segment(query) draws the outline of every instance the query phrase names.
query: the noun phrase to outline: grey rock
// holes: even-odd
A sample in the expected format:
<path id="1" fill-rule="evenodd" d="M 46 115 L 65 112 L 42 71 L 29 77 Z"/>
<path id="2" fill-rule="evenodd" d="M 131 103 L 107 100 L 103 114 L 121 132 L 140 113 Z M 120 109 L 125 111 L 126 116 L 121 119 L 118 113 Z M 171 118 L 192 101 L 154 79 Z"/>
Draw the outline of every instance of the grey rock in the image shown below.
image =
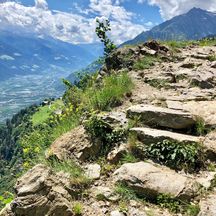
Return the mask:
<path id="1" fill-rule="evenodd" d="M 115 128 L 126 128 L 128 124 L 128 119 L 126 118 L 126 114 L 122 112 L 109 112 L 111 113 L 107 113 L 99 114 L 99 117 L 101 117 L 103 121 L 110 125 L 110 127 L 114 129 Z"/>
<path id="2" fill-rule="evenodd" d="M 53 173 L 49 168 L 44 165 L 39 164 L 33 168 L 20 178 L 15 186 L 16 196 L 15 200 L 11 203 L 10 208 L 14 215 L 19 216 L 30 216 L 34 215 L 41 216 L 47 215 L 48 216 L 55 216 L 60 215 L 65 216 L 69 216 L 74 215 L 71 208 L 72 196 L 72 189 L 70 189 L 70 180 L 67 175 L 61 174 L 59 176 Z M 10 216 L 10 214 L 5 214 L 5 216 Z"/>
<path id="3" fill-rule="evenodd" d="M 157 126 L 176 129 L 181 129 L 188 128 L 192 127 L 195 123 L 194 117 L 189 113 L 184 112 L 176 110 L 165 108 L 149 105 L 139 104 L 141 105 L 137 105 L 130 107 L 127 111 L 127 115 L 129 118 L 133 118 L 137 117 L 144 125 L 153 126 Z"/>
<path id="4" fill-rule="evenodd" d="M 200 211 L 198 215 L 199 216 L 215 216 L 216 214 L 216 193 L 212 194 L 211 194 L 205 198 L 203 198 L 200 202 L 199 207 L 200 205 Z"/>
<path id="5" fill-rule="evenodd" d="M 92 193 L 96 198 L 100 200 L 100 199 L 109 201 L 114 202 L 118 201 L 120 198 L 120 196 L 113 191 L 113 190 L 108 187 L 103 186 L 100 186 L 92 188 L 91 193 L 92 191 Z"/>
<path id="6" fill-rule="evenodd" d="M 110 163 L 118 163 L 123 156 L 128 153 L 128 149 L 127 144 L 119 144 L 121 145 L 116 147 L 108 154 L 107 159 Z"/>
<path id="7" fill-rule="evenodd" d="M 182 134 L 172 132 L 163 130 L 160 130 L 148 128 L 141 127 L 139 128 L 133 128 L 130 130 L 136 134 L 139 140 L 140 141 L 145 144 L 147 145 L 149 144 L 161 142 L 165 140 L 176 141 L 180 143 L 198 143 L 202 142 L 203 138 Z"/>
<path id="8" fill-rule="evenodd" d="M 160 194 L 168 194 L 174 198 L 178 198 L 186 201 L 196 196 L 198 191 L 201 185 L 193 179 L 179 174 L 172 170 L 168 168 L 163 167 L 154 165 L 146 162 L 139 162 L 137 163 L 130 163 L 122 165 L 118 170 L 116 170 L 113 177 L 115 182 L 119 182 L 125 184 L 132 189 L 138 194 L 142 196 L 148 197 L 150 199 L 154 199 Z"/>
<path id="9" fill-rule="evenodd" d="M 84 127 L 80 126 L 65 134 L 58 138 L 51 146 L 48 154 L 47 155 L 48 158 L 54 156 L 52 155 L 56 156 L 59 160 L 62 160 L 70 158 L 75 158 L 79 160 L 84 161 L 95 156 L 99 153 L 100 149 L 100 143 L 95 141 L 91 143 L 91 140 L 85 130 Z"/>
<path id="10" fill-rule="evenodd" d="M 145 47 L 144 47 L 140 49 L 140 53 L 144 55 L 147 55 L 145 54 L 150 55 L 156 55 L 157 53 L 157 51 L 150 49 L 149 49 Z"/>
<path id="11" fill-rule="evenodd" d="M 89 164 L 85 167 L 86 171 L 85 172 L 87 177 L 91 179 L 95 180 L 100 178 L 101 166 L 98 164 Z"/>
<path id="12" fill-rule="evenodd" d="M 124 216 L 124 214 L 117 210 L 116 211 L 112 211 L 110 214 L 110 216 Z"/>

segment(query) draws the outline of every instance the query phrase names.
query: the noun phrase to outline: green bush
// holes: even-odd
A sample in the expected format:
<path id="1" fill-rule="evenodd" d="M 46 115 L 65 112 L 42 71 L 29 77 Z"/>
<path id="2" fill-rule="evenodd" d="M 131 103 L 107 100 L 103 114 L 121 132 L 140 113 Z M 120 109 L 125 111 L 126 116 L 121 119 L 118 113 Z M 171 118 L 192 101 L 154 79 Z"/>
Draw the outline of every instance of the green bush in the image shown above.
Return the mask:
<path id="1" fill-rule="evenodd" d="M 88 132 L 93 140 L 98 140 L 102 143 L 100 151 L 102 155 L 107 153 L 113 146 L 113 145 L 125 140 L 127 136 L 127 131 L 123 129 L 119 129 L 115 130 L 107 123 L 103 121 L 101 117 L 95 116 L 93 116 L 86 122 L 85 127 L 86 131 Z"/>
<path id="2" fill-rule="evenodd" d="M 199 169 L 203 162 L 203 155 L 201 149 L 201 148 L 198 144 L 194 143 L 187 143 L 181 142 L 181 143 L 174 141 L 165 140 L 162 142 L 150 144 L 145 150 L 145 153 L 147 157 L 175 169 L 185 169 L 186 171 L 190 171 L 194 170 Z"/>

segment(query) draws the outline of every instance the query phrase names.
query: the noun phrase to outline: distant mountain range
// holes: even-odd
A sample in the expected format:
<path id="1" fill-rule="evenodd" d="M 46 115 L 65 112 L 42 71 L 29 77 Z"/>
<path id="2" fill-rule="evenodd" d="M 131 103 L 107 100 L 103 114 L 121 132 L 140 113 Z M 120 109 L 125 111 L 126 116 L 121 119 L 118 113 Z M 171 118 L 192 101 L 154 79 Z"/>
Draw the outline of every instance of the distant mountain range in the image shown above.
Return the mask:
<path id="1" fill-rule="evenodd" d="M 157 26 L 156 26 L 149 31 L 143 32 L 133 39 L 123 44 L 135 44 L 140 42 L 144 42 L 150 39 L 167 40 L 195 40 L 200 39 L 209 35 L 215 35 L 216 33 L 216 13 L 214 13 L 197 8 L 192 8 L 188 13 L 181 15 L 175 17 Z"/>
<path id="2" fill-rule="evenodd" d="M 4 31 L 6 32 L 0 32 L 0 81 L 19 75 L 42 74 L 44 70 L 48 71 L 52 71 L 67 70 L 70 72 L 78 70 L 86 66 L 96 59 L 97 59 L 100 54 L 102 54 L 102 49 L 101 44 L 75 45 L 50 38 L 41 38 L 30 35 L 26 35 L 14 34 Z"/>

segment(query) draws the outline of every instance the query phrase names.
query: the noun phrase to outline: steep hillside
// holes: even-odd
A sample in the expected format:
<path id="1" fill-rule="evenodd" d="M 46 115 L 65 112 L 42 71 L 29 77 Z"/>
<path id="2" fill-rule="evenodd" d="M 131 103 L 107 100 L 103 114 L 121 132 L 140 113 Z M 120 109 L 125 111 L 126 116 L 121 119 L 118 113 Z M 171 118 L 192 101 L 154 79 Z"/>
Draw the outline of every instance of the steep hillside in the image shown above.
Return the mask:
<path id="1" fill-rule="evenodd" d="M 132 40 L 125 43 L 126 44 L 135 44 L 140 42 L 144 42 L 150 39 L 165 40 L 195 40 L 200 39 L 209 35 L 211 35 L 216 34 L 216 14 L 197 8 L 192 8 L 188 13 L 178 16 L 175 17 L 155 27 L 149 31 L 144 32 L 142 33 Z"/>
<path id="2" fill-rule="evenodd" d="M 20 136 L 19 142 L 22 154 L 22 162 L 23 174 L 14 186 L 15 191 L 4 192 L 0 198 L 0 203 L 8 205 L 0 212 L 0 216 L 45 216 L 70 216 L 74 215 L 99 216 L 109 215 L 114 216 L 136 216 L 140 215 L 171 216 L 200 216 L 205 215 L 212 216 L 216 215 L 215 207 L 216 195 L 215 191 L 216 173 L 216 99 L 216 40 L 205 40 L 200 42 L 169 43 L 163 44 L 153 41 L 137 46 L 123 47 L 115 51 L 107 58 L 99 73 L 94 74 L 80 81 L 76 86 L 66 83 L 68 88 L 61 101 L 44 104 L 30 119 L 32 126 L 31 130 Z"/>

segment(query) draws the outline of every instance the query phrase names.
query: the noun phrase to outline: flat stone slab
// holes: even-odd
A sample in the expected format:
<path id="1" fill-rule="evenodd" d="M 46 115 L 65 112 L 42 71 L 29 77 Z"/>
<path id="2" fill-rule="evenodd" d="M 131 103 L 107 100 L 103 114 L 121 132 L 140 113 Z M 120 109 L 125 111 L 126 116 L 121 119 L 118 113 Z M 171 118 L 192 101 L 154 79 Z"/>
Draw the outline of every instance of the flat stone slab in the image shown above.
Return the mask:
<path id="1" fill-rule="evenodd" d="M 142 196 L 147 197 L 151 199 L 155 199 L 159 194 L 168 194 L 174 198 L 178 198 L 184 200 L 189 200 L 195 196 L 200 188 L 200 184 L 193 179 L 186 176 L 181 175 L 170 169 L 165 167 L 155 165 L 150 163 L 144 162 L 140 162 L 136 163 L 129 163 L 122 165 L 119 169 L 115 171 L 114 175 L 114 179 L 116 183 L 122 183 L 126 184 L 129 188 L 133 189 L 136 193 Z"/>
<path id="2" fill-rule="evenodd" d="M 184 112 L 177 110 L 159 107 L 150 105 L 146 105 L 140 104 L 141 105 L 137 105 L 130 107 L 127 111 L 127 117 L 132 118 L 138 117 L 140 121 L 141 122 L 145 125 L 158 127 L 163 127 L 175 129 L 181 129 L 188 128 L 192 127 L 195 123 L 195 120 L 193 116 L 189 113 Z"/>
<path id="3" fill-rule="evenodd" d="M 141 142 L 145 144 L 149 144 L 161 142 L 165 140 L 175 141 L 185 143 L 198 143 L 202 142 L 203 138 L 182 134 L 172 132 L 163 130 L 152 129 L 150 128 L 141 127 L 137 128 L 132 128 L 131 131 L 136 133 L 138 138 Z"/>

